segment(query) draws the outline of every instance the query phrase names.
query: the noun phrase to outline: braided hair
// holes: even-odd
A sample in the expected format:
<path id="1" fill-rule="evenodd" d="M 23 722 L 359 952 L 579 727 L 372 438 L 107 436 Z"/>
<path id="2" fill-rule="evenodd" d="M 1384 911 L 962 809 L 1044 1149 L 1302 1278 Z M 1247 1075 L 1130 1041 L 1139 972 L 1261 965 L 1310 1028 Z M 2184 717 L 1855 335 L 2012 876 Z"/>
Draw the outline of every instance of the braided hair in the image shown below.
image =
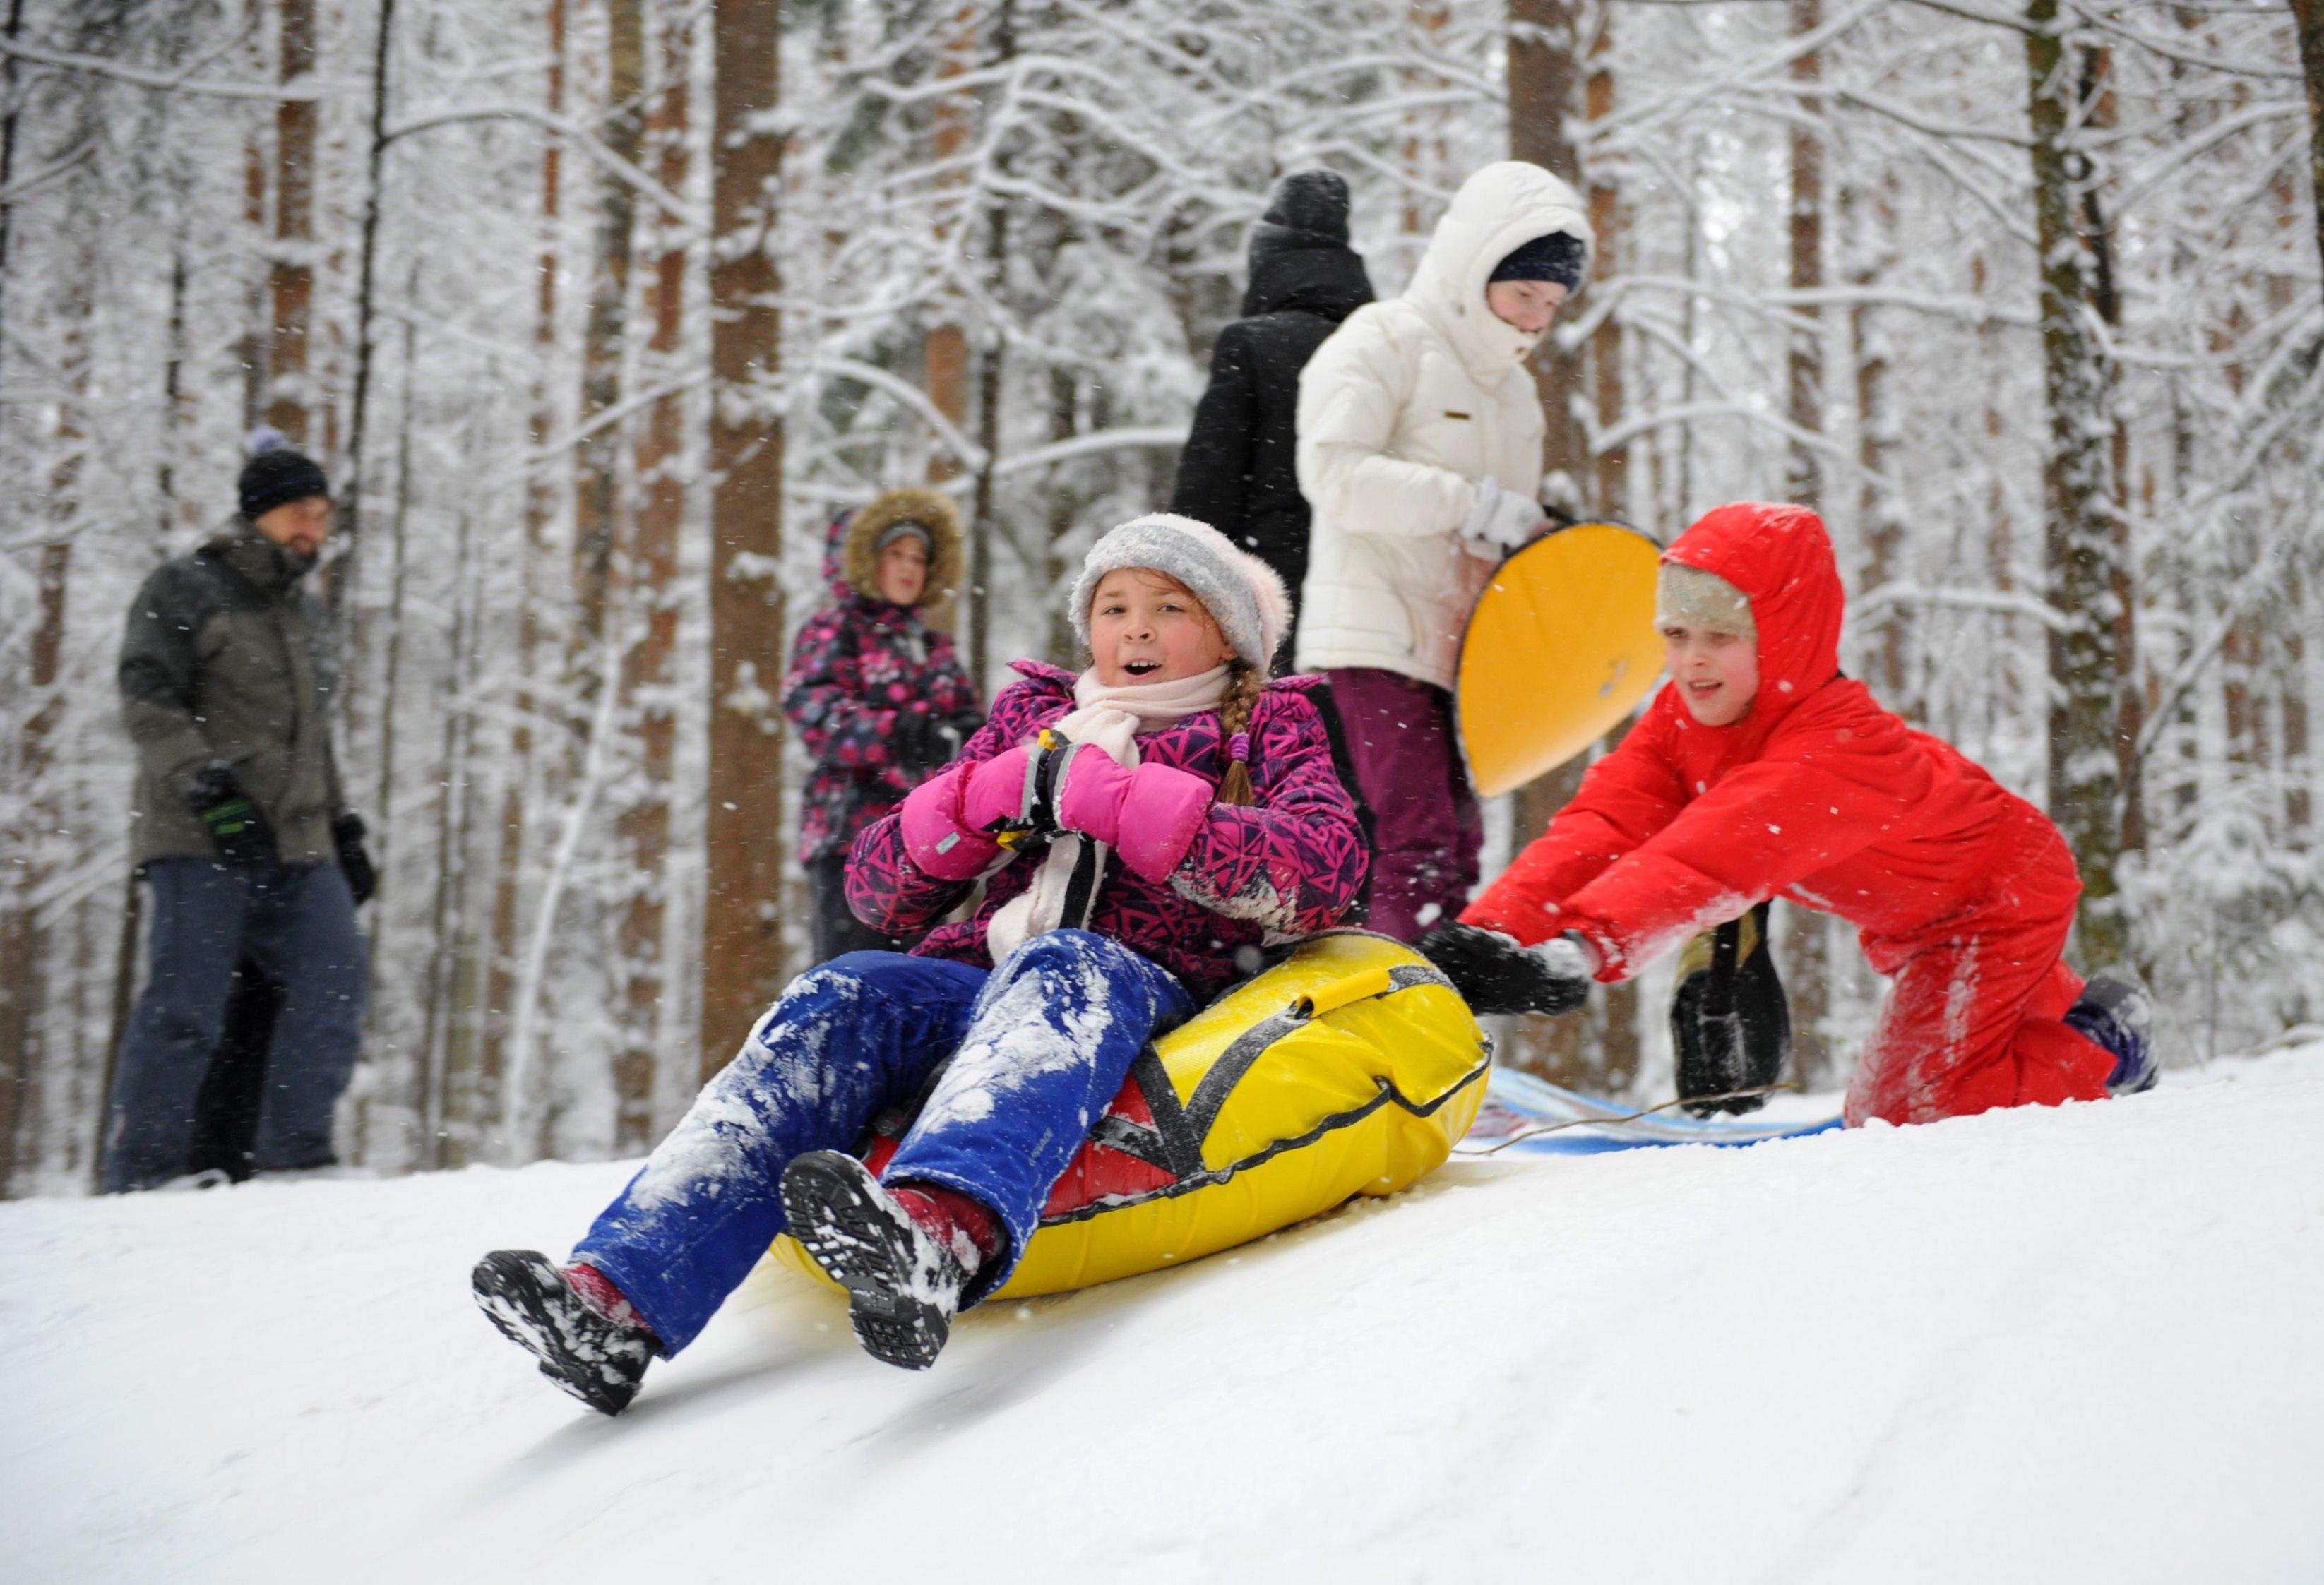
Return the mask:
<path id="1" fill-rule="evenodd" d="M 1218 709 L 1231 764 L 1220 785 L 1218 802 L 1248 807 L 1253 801 L 1254 791 L 1250 767 L 1250 747 L 1248 728 L 1266 683 L 1265 671 L 1239 657 L 1230 661 L 1226 689 Z"/>

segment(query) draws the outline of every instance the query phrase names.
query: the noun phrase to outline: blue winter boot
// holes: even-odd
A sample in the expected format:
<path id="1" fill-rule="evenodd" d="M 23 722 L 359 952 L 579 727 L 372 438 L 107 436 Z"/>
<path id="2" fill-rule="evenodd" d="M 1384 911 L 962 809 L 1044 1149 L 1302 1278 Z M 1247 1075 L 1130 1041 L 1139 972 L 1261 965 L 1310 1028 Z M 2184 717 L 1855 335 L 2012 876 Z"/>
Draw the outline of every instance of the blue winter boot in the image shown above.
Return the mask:
<path id="1" fill-rule="evenodd" d="M 2116 1057 L 2116 1064 L 2107 1084 L 2109 1095 L 2119 1096 L 2140 1092 L 2153 1087 L 2159 1076 L 2159 1063 L 2151 1040 L 2153 1009 L 2148 991 L 2135 981 L 2116 972 L 2102 972 L 2089 978 L 2080 1000 L 2063 1015 L 2063 1021 Z"/>

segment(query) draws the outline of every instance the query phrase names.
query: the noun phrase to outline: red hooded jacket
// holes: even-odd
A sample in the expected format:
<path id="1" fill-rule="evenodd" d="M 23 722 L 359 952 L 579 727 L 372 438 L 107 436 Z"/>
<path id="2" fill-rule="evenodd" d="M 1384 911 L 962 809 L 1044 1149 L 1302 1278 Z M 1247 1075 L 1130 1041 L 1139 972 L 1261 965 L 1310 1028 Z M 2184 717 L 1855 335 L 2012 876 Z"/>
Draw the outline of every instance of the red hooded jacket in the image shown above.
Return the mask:
<path id="1" fill-rule="evenodd" d="M 1623 980 L 1661 952 L 1777 894 L 1856 923 L 1874 967 L 1889 973 L 1922 943 L 2015 919 L 2030 904 L 2005 894 L 2005 883 L 2061 842 L 2049 818 L 1942 741 L 1908 726 L 1837 667 L 1844 593 L 1821 520 L 1804 507 L 1738 502 L 1709 512 L 1665 551 L 1663 558 L 1712 572 L 1749 595 L 1757 630 L 1758 690 L 1746 717 L 1723 728 L 1695 723 L 1674 685 L 1665 685 L 1616 750 L 1591 767 L 1575 798 L 1462 917 L 1534 944 L 1572 929 L 1602 953 L 1601 981 Z M 2077 888 L 2061 898 L 2045 890 L 2040 907 L 2071 909 Z"/>

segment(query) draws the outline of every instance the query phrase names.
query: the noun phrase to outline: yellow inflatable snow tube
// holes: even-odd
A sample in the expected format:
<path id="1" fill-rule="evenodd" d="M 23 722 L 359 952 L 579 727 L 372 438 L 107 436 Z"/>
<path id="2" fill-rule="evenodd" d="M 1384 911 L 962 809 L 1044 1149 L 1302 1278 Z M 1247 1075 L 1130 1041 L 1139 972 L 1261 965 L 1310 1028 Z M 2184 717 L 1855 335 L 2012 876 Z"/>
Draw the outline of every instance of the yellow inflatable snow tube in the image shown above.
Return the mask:
<path id="1" fill-rule="evenodd" d="M 1460 997 L 1425 959 L 1388 937 L 1347 931 L 1302 942 L 1282 963 L 1233 990 L 1148 1048 L 1051 1195 L 1022 1260 L 994 1299 L 1064 1292 L 1188 1261 L 1260 1237 L 1361 1195 L 1386 1196 L 1406 1188 L 1441 1165 L 1473 1120 L 1483 1096 L 1491 1045 Z M 779 1263 L 831 1286 L 797 1241 L 784 1235 L 771 1250 Z"/>

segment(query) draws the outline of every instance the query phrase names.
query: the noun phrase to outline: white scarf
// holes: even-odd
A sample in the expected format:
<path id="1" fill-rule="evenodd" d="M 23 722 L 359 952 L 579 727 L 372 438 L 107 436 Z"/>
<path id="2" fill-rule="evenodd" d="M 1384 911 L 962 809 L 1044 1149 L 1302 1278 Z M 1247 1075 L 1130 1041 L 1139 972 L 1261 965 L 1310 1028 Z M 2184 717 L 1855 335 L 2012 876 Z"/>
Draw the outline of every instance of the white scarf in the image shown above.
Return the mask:
<path id="1" fill-rule="evenodd" d="M 1140 761 L 1136 738 L 1201 712 L 1218 709 L 1225 696 L 1230 668 L 1222 664 L 1199 675 L 1162 683 L 1104 687 L 1091 670 L 1078 677 L 1074 688 L 1075 708 L 1050 727 L 1074 743 L 1102 750 L 1122 767 L 1134 769 Z M 1028 888 L 997 911 L 988 926 L 987 950 L 996 965 L 1030 937 L 1057 928 L 1062 923 L 1076 866 L 1081 863 L 1085 839 L 1078 834 L 1061 830 L 1050 843 L 1046 859 Z M 1092 840 L 1092 870 L 1084 896 L 1094 900 L 1111 849 Z"/>

